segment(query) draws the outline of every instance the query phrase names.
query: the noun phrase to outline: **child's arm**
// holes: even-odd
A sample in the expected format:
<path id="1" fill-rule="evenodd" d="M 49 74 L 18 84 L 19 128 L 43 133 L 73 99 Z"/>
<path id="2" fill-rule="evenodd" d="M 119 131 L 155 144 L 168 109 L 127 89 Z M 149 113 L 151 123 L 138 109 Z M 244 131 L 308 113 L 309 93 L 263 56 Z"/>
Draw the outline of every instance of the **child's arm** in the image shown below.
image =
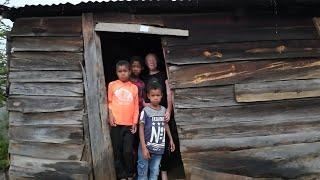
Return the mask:
<path id="1" fill-rule="evenodd" d="M 170 149 L 172 153 L 175 149 L 175 145 L 173 141 L 172 135 L 171 134 L 170 129 L 167 122 L 166 124 L 165 122 L 165 130 L 169 138 Z"/>
<path id="2" fill-rule="evenodd" d="M 135 90 L 134 95 L 135 93 L 134 100 L 134 111 L 133 118 L 134 118 L 132 127 L 131 131 L 132 133 L 136 133 L 138 120 L 139 116 L 139 100 L 138 89 L 135 85 Z"/>
<path id="3" fill-rule="evenodd" d="M 116 126 L 114 117 L 112 111 L 112 100 L 113 96 L 112 87 L 111 83 L 109 83 L 108 88 L 108 94 L 107 98 L 108 108 L 109 124 L 112 126 Z"/>
<path id="4" fill-rule="evenodd" d="M 140 122 L 139 127 L 139 135 L 140 141 L 142 152 L 144 159 L 150 159 L 150 155 L 145 143 L 144 127 L 145 123 L 144 125 L 144 113 L 143 111 L 141 114 L 140 120 L 141 119 L 142 122 Z"/>
<path id="5" fill-rule="evenodd" d="M 167 79 L 165 82 L 166 86 L 167 100 L 167 110 L 165 115 L 165 119 L 167 123 L 170 119 L 171 114 L 173 106 L 173 100 L 172 102 L 173 98 L 172 95 L 173 95 L 172 91 L 170 87 L 170 85 Z"/>

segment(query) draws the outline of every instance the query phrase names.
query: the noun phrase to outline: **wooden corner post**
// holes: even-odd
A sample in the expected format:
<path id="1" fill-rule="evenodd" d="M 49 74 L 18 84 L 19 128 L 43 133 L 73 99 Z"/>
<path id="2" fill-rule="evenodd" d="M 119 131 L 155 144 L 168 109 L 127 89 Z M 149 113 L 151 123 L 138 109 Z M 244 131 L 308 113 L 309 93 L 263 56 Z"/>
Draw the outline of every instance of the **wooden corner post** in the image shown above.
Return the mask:
<path id="1" fill-rule="evenodd" d="M 112 145 L 110 136 L 106 121 L 107 117 L 107 113 L 105 109 L 105 99 L 106 93 L 105 82 L 101 49 L 100 39 L 98 35 L 94 29 L 95 24 L 93 20 L 93 13 L 84 13 L 82 16 L 82 27 L 84 43 L 84 54 L 86 79 L 85 80 L 85 92 L 87 105 L 88 119 L 89 131 L 93 165 L 93 172 L 95 180 L 112 180 L 116 179 L 114 167 L 114 163 Z"/>

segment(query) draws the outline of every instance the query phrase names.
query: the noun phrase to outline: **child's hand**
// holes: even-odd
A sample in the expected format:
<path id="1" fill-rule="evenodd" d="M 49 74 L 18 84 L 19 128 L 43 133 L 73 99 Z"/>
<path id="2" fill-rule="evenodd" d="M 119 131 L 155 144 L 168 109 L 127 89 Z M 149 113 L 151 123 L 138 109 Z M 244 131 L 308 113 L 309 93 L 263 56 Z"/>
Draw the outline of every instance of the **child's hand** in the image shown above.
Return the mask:
<path id="1" fill-rule="evenodd" d="M 165 121 L 168 122 L 170 121 L 171 113 L 167 110 L 165 114 Z"/>
<path id="2" fill-rule="evenodd" d="M 109 116 L 109 122 L 110 126 L 114 126 L 115 128 L 116 125 L 114 117 L 112 116 L 113 115 Z"/>
<path id="3" fill-rule="evenodd" d="M 175 151 L 175 145 L 173 141 L 174 140 L 170 140 L 170 150 L 171 152 Z"/>
<path id="4" fill-rule="evenodd" d="M 143 158 L 148 160 L 148 159 L 152 158 L 150 156 L 150 154 L 147 148 L 145 147 L 142 148 Z"/>
<path id="5" fill-rule="evenodd" d="M 133 127 L 130 129 L 132 134 L 136 133 L 137 129 L 137 125 L 135 124 L 131 126 Z"/>

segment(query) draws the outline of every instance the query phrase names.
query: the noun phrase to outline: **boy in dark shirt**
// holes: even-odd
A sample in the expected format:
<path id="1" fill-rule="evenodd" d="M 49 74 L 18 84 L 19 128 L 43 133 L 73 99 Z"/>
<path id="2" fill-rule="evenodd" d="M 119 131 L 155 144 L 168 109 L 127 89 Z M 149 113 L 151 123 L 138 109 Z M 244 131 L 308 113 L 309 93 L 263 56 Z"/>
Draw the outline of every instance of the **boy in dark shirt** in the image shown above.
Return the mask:
<path id="1" fill-rule="evenodd" d="M 162 96 L 162 89 L 160 83 L 154 82 L 147 85 L 147 95 L 150 101 L 150 105 L 144 108 L 143 109 L 140 116 L 139 129 L 140 145 L 138 151 L 138 167 L 137 165 L 138 173 L 138 180 L 158 180 L 160 162 L 165 148 L 165 132 L 168 135 L 170 143 L 170 149 L 172 152 L 175 150 L 175 146 L 173 142 L 169 127 L 165 119 L 166 108 L 160 105 L 160 103 Z M 150 170 L 149 179 L 148 176 L 148 170 Z"/>

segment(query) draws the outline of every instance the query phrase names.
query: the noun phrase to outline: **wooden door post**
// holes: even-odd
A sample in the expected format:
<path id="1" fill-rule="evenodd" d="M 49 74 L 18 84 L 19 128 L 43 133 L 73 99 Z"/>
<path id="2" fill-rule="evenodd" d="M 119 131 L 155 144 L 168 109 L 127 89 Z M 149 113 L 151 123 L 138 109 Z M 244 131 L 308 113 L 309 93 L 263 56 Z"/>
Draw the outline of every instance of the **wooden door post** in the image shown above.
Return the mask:
<path id="1" fill-rule="evenodd" d="M 101 49 L 100 39 L 94 29 L 93 13 L 84 13 L 82 16 L 82 25 L 84 44 L 85 74 L 86 72 L 85 86 L 85 90 L 87 106 L 90 139 L 92 155 L 94 180 L 111 180 L 116 179 L 114 167 L 113 162 L 114 162 L 113 153 L 110 135 L 107 126 L 106 119 L 107 121 L 107 113 L 105 109 L 105 100 L 104 98 L 106 93 L 105 82 Z"/>

